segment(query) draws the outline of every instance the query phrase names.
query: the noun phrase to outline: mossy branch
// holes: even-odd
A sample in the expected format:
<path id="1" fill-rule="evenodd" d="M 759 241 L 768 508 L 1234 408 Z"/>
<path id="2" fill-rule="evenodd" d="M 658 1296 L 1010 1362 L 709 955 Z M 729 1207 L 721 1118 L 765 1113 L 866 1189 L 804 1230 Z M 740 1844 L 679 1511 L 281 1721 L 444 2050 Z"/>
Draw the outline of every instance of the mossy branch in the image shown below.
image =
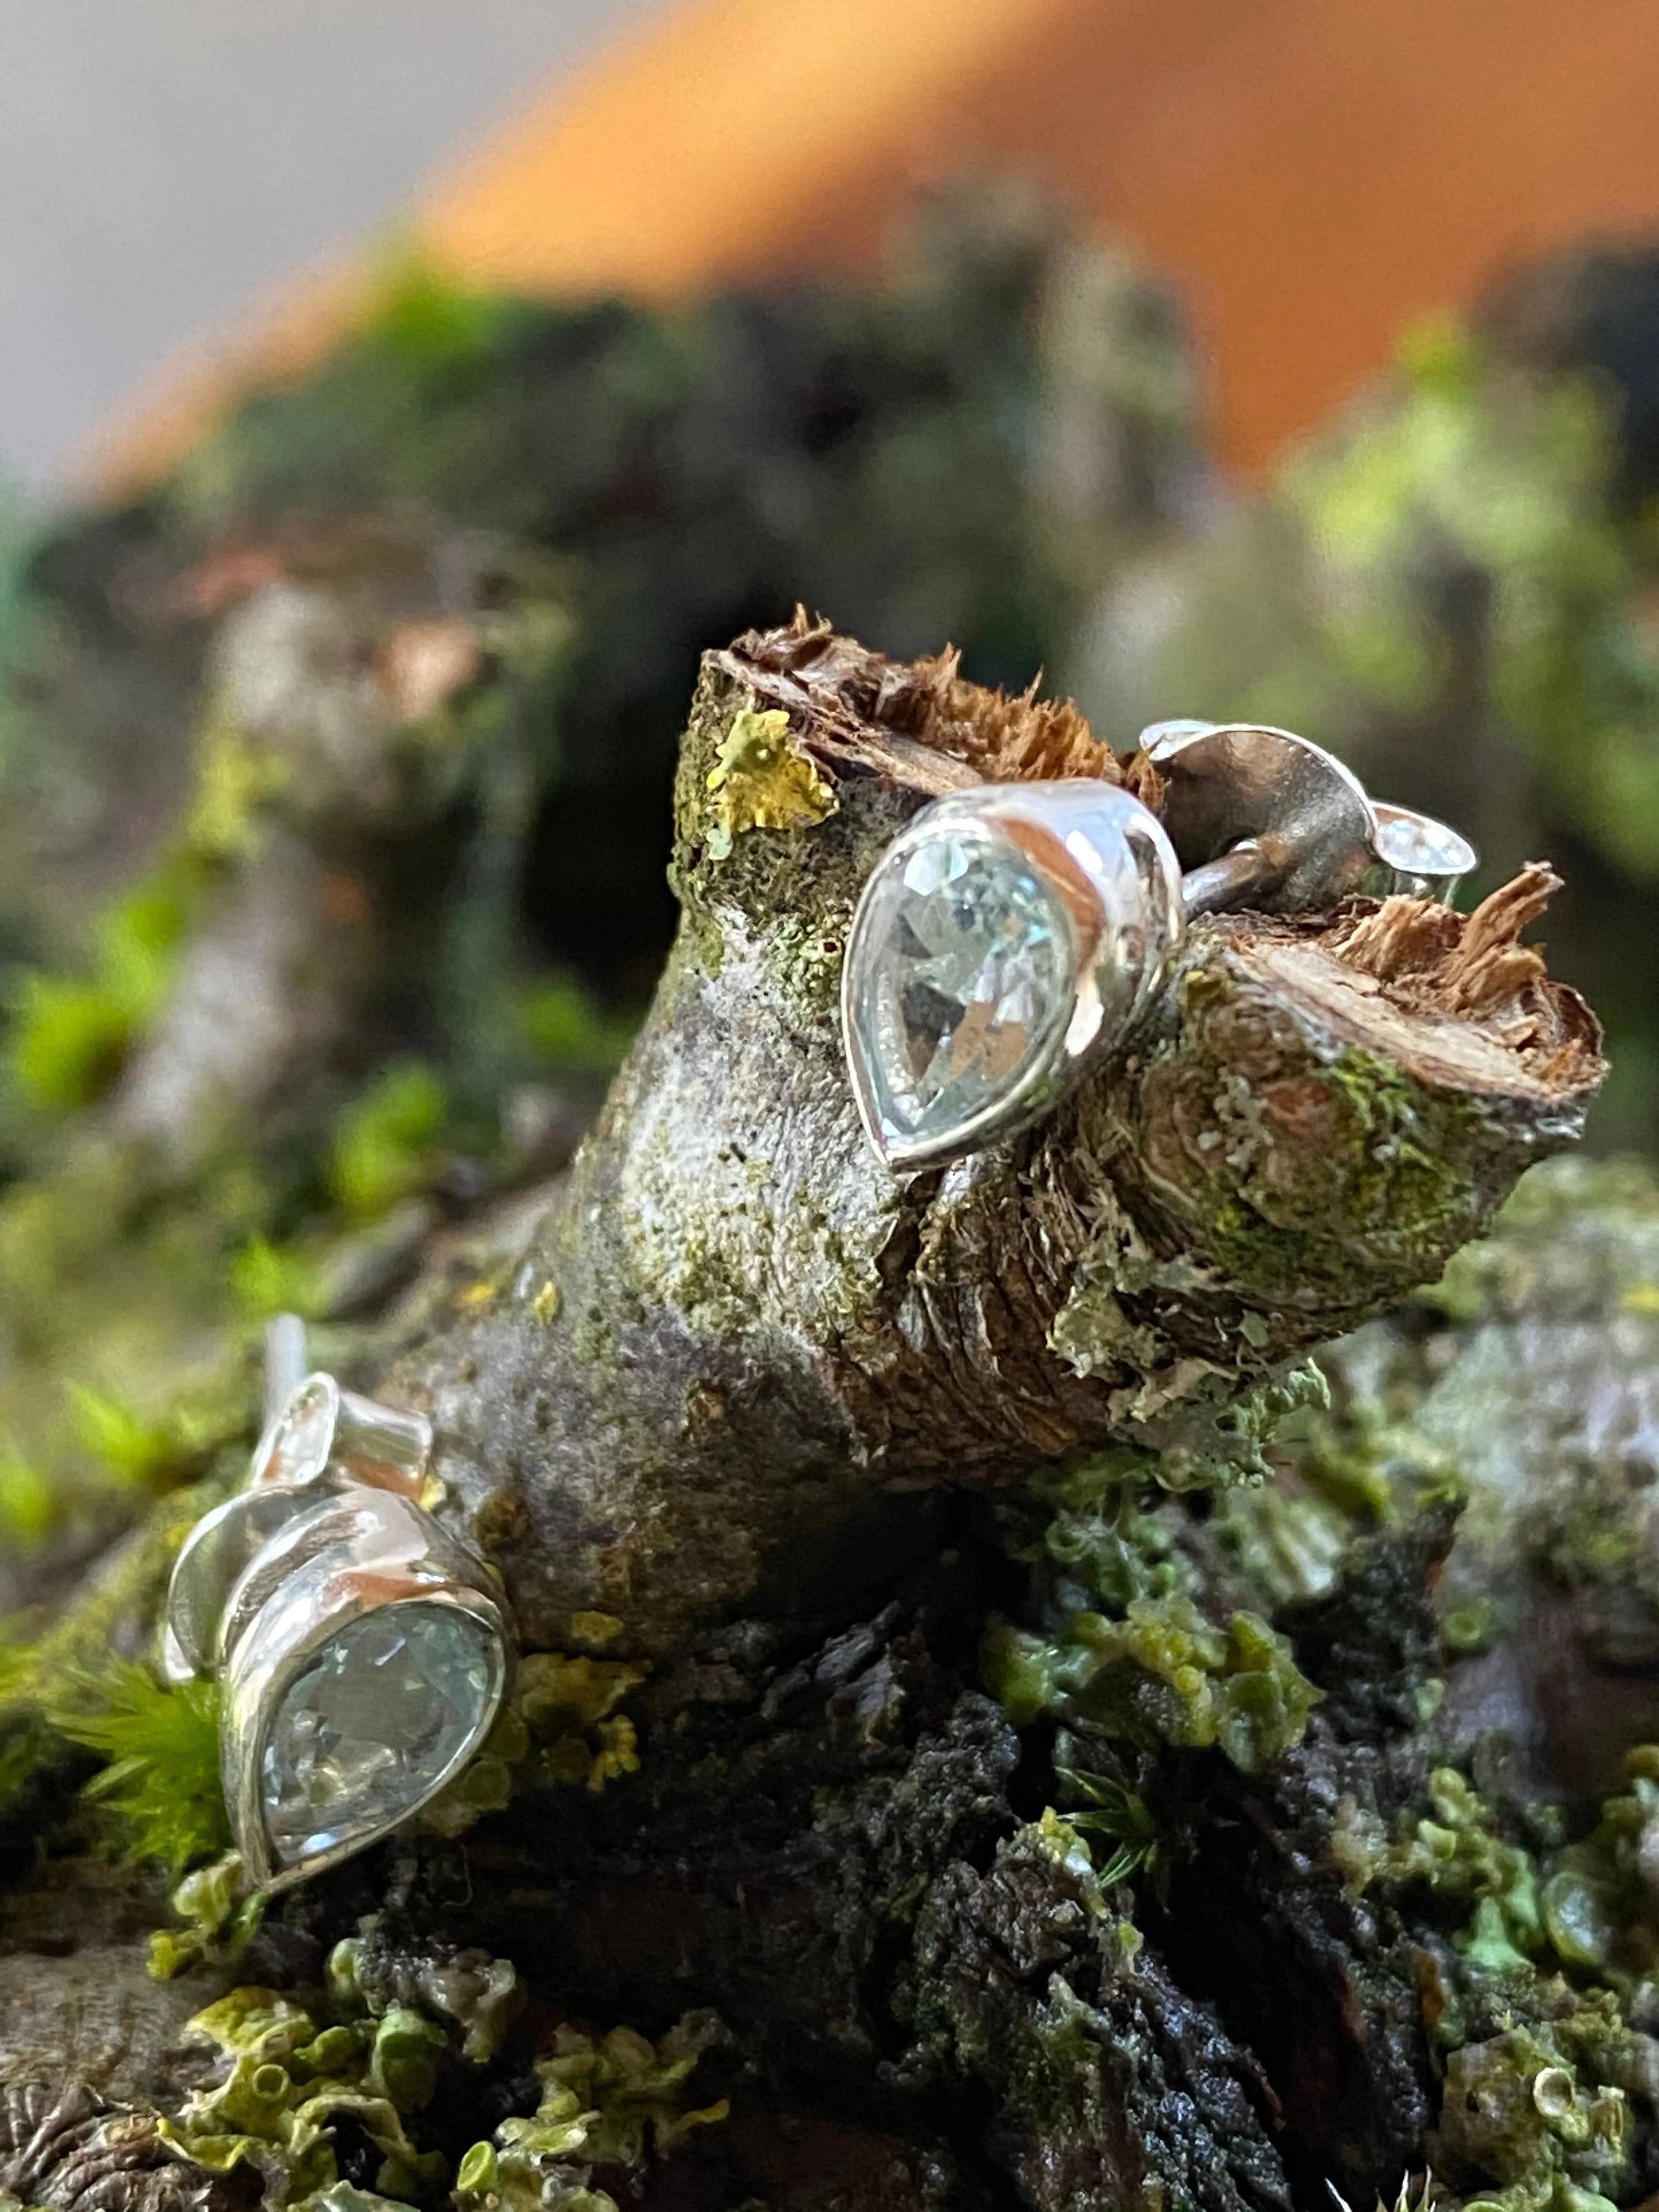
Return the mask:
<path id="1" fill-rule="evenodd" d="M 1036 1131 L 945 1169 L 892 1177 L 861 1138 L 842 1063 L 836 1002 L 850 907 L 878 852 L 921 803 L 975 781 L 1121 773 L 1072 708 L 988 692 L 960 679 L 952 658 L 903 666 L 800 620 L 708 656 L 682 747 L 674 868 L 683 925 L 650 1018 L 566 1188 L 517 1255 L 500 1292 L 410 1354 L 393 1384 L 434 1412 L 450 1497 L 504 1570 L 531 1646 L 568 1647 L 574 1616 L 597 1608 L 623 1620 L 619 1653 L 660 1657 L 696 1629 L 769 1598 L 810 1613 L 815 1590 L 891 1575 L 895 1498 L 932 1485 L 1015 1481 L 1066 1453 L 1126 1438 L 1169 1455 L 1213 1451 L 1217 1420 L 1242 1389 L 1437 1276 L 1534 1159 L 1571 1140 L 1601 1072 L 1595 1020 L 1516 939 L 1553 880 L 1535 870 L 1466 920 L 1401 900 L 1287 921 L 1244 914 L 1198 924 L 1149 1030 Z"/>

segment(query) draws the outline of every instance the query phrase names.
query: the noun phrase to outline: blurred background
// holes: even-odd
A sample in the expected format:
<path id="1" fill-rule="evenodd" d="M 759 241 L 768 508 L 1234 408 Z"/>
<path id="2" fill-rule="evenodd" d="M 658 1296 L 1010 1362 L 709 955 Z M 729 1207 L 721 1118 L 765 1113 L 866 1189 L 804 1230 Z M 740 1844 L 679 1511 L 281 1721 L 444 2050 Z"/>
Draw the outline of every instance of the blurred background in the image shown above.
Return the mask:
<path id="1" fill-rule="evenodd" d="M 1191 714 L 1287 723 L 1344 753 L 1379 793 L 1446 816 L 1481 848 L 1476 896 L 1536 857 L 1567 879 L 1541 934 L 1608 1024 L 1614 1071 L 1592 1129 L 1601 1150 L 1659 1151 L 1659 17 L 1640 0 L 0 0 L 0 1517 L 21 1528 L 91 1462 L 144 1472 L 187 1450 L 149 1414 L 227 1311 L 366 1312 L 468 1206 L 557 1165 L 646 1000 L 674 920 L 665 878 L 672 753 L 702 649 L 805 605 L 896 655 L 960 647 L 970 677 L 1071 693 L 1119 748 L 1147 720 Z"/>

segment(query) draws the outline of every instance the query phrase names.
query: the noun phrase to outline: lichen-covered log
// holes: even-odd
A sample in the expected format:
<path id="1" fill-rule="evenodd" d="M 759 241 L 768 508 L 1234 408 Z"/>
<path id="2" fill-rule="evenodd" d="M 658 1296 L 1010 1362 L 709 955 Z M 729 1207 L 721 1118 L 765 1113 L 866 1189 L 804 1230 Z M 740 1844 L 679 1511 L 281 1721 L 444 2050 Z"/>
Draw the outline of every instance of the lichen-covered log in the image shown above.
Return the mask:
<path id="1" fill-rule="evenodd" d="M 941 1481 L 1012 1481 L 1063 1453 L 1123 1439 L 1199 1458 L 1241 1390 L 1438 1274 L 1533 1160 L 1571 1139 L 1601 1071 L 1593 1019 L 1514 939 L 1549 887 L 1536 871 L 1468 921 L 1406 903 L 1285 923 L 1249 915 L 1198 924 L 1154 1024 L 1035 1133 L 946 1169 L 893 1178 L 860 1136 L 835 1013 L 842 948 L 854 898 L 882 845 L 924 799 L 976 780 L 1120 773 L 1073 709 L 979 691 L 945 661 L 904 667 L 801 622 L 709 656 L 682 752 L 675 872 L 684 923 L 651 1016 L 562 1195 L 481 1313 L 410 1357 L 396 1380 L 436 1416 L 441 1468 L 457 1505 L 504 1571 L 531 1644 L 564 1646 L 585 1612 L 620 1619 L 619 1652 L 660 1656 L 690 1630 L 858 1559 L 880 1584 L 896 1495 Z"/>
<path id="2" fill-rule="evenodd" d="M 324 2187 L 460 2204 L 790 2212 L 1281 2210 L 1421 2160 L 1441 2113 L 1432 2050 L 1503 2073 L 1440 1899 L 1413 1902 L 1435 1759 L 1436 1574 L 1450 1514 L 1368 1461 L 1355 1382 L 1335 1419 L 1281 1448 L 1282 1487 L 1215 1489 L 1260 1459 L 1272 1411 L 1309 1398 L 1285 1371 L 1328 1337 L 1397 1304 L 1486 1225 L 1526 1164 L 1571 1139 L 1601 1070 L 1593 1020 L 1517 939 L 1552 882 L 1534 869 L 1467 920 L 1402 901 L 1285 921 L 1244 915 L 1197 925 L 1146 1030 L 1036 1131 L 950 1169 L 890 1177 L 860 1134 L 841 1058 L 836 987 L 851 902 L 882 843 L 928 796 L 982 778 L 1126 773 L 1071 709 L 978 690 L 951 661 L 894 665 L 804 621 L 708 656 L 680 763 L 675 866 L 683 927 L 652 1016 L 568 1178 L 425 1245 L 422 1279 L 337 1340 L 352 1376 L 432 1408 L 447 1499 L 504 1571 L 530 1650 L 508 1725 L 434 1823 L 288 1896 L 238 1956 L 223 1917 L 161 1956 L 209 1961 L 149 2004 L 127 1929 L 145 1891 L 128 1875 L 74 1932 L 88 1836 L 60 1762 L 9 1832 L 18 1893 L 0 1931 L 0 2079 L 88 2077 L 197 2164 L 260 2177 L 272 2205 L 318 2204 Z M 161 1552 L 151 1540 L 38 1656 L 149 1627 Z M 1528 2033 L 1601 2090 L 1643 2080 L 1639 2042 L 1603 2057 L 1534 1997 Z M 1548 2150 L 1486 2151 L 1463 2130 L 1455 2151 L 1468 2175 L 1555 2172 Z M 1506 1846 L 1469 1797 L 1458 1865 L 1486 1869 Z M 1421 1975 L 1436 1973 L 1461 2026 L 1455 2045 L 1429 2020 Z M 1420 1330 L 1380 1322 L 1387 1357 L 1409 1362 Z"/>

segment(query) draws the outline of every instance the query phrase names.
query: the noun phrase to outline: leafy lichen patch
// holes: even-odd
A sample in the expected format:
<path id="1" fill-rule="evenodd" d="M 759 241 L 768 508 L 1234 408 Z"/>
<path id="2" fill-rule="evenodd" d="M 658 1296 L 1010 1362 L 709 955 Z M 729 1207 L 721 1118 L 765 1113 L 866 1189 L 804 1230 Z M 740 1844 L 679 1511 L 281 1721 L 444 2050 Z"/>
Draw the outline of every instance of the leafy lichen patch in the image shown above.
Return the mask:
<path id="1" fill-rule="evenodd" d="M 789 830 L 809 827 L 825 819 L 836 805 L 834 792 L 811 760 L 792 741 L 787 712 L 744 707 L 738 710 L 719 746 L 705 781 L 711 797 L 708 848 L 714 860 L 726 858 L 736 836 L 755 830 Z"/>

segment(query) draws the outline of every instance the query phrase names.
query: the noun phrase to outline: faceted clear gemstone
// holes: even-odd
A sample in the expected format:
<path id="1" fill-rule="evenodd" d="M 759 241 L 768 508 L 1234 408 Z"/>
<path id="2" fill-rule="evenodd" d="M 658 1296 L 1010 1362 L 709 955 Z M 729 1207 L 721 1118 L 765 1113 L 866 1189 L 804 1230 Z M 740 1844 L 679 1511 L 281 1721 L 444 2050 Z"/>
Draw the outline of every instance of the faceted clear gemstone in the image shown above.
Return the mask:
<path id="1" fill-rule="evenodd" d="M 381 1607 L 342 1630 L 298 1675 L 282 1703 L 264 1749 L 261 1775 L 266 1825 L 277 1857 L 289 1865 L 394 1821 L 421 1802 L 434 1782 L 467 1748 L 489 1698 L 493 1673 L 492 1638 L 484 1626 L 452 1607 L 412 1600 Z"/>
<path id="2" fill-rule="evenodd" d="M 1072 925 L 1063 903 L 1006 835 L 994 831 L 980 836 L 945 834 L 892 860 L 874 878 L 854 954 L 854 1026 L 880 1129 L 897 1146 L 944 1140 L 1017 1088 L 1063 1036 L 1073 1007 Z"/>

